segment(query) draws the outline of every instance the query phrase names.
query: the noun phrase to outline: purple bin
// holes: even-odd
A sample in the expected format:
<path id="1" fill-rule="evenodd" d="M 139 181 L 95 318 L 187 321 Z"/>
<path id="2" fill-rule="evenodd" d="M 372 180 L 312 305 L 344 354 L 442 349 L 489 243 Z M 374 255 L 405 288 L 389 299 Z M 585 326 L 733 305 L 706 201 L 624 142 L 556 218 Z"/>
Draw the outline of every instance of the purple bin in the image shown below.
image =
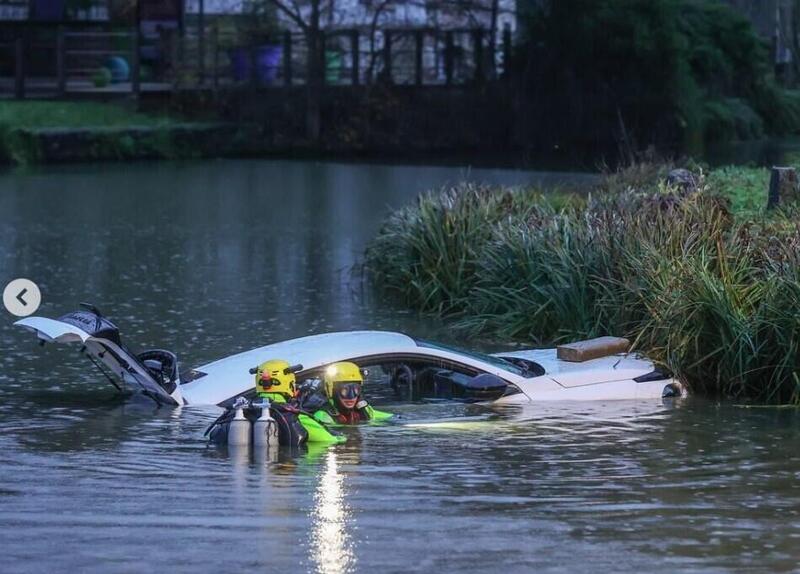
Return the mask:
<path id="1" fill-rule="evenodd" d="M 281 45 L 263 45 L 252 48 L 242 47 L 232 49 L 229 53 L 232 66 L 233 76 L 236 81 L 252 81 L 253 60 L 255 60 L 256 75 L 259 83 L 267 85 L 272 83 L 276 80 L 282 59 L 283 50 Z"/>

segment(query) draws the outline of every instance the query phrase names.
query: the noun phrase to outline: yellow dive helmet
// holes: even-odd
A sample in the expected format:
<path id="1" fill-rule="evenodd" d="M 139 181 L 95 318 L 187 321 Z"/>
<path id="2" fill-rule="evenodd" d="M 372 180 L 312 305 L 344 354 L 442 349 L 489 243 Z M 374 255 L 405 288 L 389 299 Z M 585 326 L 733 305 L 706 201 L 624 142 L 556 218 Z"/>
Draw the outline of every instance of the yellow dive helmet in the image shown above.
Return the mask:
<path id="1" fill-rule="evenodd" d="M 281 360 L 270 360 L 263 363 L 254 369 L 251 369 L 251 374 L 255 374 L 255 379 L 256 389 L 258 393 L 278 393 L 290 397 L 294 396 L 296 379 L 295 374 L 297 371 L 302 370 L 302 365 L 297 365 L 291 366 L 287 361 Z"/>
<path id="2" fill-rule="evenodd" d="M 341 383 L 354 383 L 363 384 L 363 379 L 362 374 L 358 366 L 351 362 L 337 362 L 328 366 L 325 370 L 323 379 L 326 393 L 329 398 L 333 398 L 334 385 Z"/>

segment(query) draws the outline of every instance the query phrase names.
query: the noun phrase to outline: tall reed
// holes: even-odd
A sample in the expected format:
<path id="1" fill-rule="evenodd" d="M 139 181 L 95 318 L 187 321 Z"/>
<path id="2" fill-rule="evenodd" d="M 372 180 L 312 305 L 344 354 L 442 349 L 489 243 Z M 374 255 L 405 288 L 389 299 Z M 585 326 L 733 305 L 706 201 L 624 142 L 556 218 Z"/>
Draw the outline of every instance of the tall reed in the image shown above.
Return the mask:
<path id="1" fill-rule="evenodd" d="M 728 201 L 702 183 L 699 193 L 686 194 L 658 185 L 644 191 L 628 188 L 558 203 L 533 191 L 494 189 L 466 185 L 420 197 L 416 204 L 392 214 L 366 252 L 366 267 L 375 284 L 391 292 L 416 309 L 448 315 L 459 329 L 542 344 L 606 334 L 630 336 L 639 348 L 671 368 L 697 392 L 773 402 L 800 401 L 800 231 L 791 218 L 781 216 L 743 221 L 733 218 Z"/>

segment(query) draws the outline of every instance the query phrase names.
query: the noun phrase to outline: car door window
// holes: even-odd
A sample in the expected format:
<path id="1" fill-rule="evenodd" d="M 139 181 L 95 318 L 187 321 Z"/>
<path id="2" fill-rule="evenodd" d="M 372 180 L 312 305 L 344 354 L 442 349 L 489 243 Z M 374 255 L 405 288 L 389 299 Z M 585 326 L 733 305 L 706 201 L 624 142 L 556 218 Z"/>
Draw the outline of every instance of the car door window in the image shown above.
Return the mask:
<path id="1" fill-rule="evenodd" d="M 397 356 L 363 361 L 363 365 L 367 372 L 365 379 L 369 395 L 378 395 L 382 398 L 390 398 L 396 400 L 412 401 L 430 399 L 447 399 L 460 398 L 463 393 L 458 392 L 461 386 L 481 372 L 476 369 L 433 358 L 425 357 Z"/>

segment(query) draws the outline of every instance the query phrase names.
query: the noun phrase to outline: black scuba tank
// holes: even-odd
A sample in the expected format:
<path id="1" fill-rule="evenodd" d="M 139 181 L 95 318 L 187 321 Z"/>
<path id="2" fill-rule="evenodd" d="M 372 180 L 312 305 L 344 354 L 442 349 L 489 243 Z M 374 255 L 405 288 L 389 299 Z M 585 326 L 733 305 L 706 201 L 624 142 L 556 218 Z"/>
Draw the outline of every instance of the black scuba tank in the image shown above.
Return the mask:
<path id="1" fill-rule="evenodd" d="M 308 432 L 303 426 L 299 420 L 299 413 L 298 409 L 282 404 L 277 404 L 273 403 L 270 410 L 272 416 L 278 425 L 278 430 L 279 444 L 282 446 L 298 446 L 308 441 Z"/>

